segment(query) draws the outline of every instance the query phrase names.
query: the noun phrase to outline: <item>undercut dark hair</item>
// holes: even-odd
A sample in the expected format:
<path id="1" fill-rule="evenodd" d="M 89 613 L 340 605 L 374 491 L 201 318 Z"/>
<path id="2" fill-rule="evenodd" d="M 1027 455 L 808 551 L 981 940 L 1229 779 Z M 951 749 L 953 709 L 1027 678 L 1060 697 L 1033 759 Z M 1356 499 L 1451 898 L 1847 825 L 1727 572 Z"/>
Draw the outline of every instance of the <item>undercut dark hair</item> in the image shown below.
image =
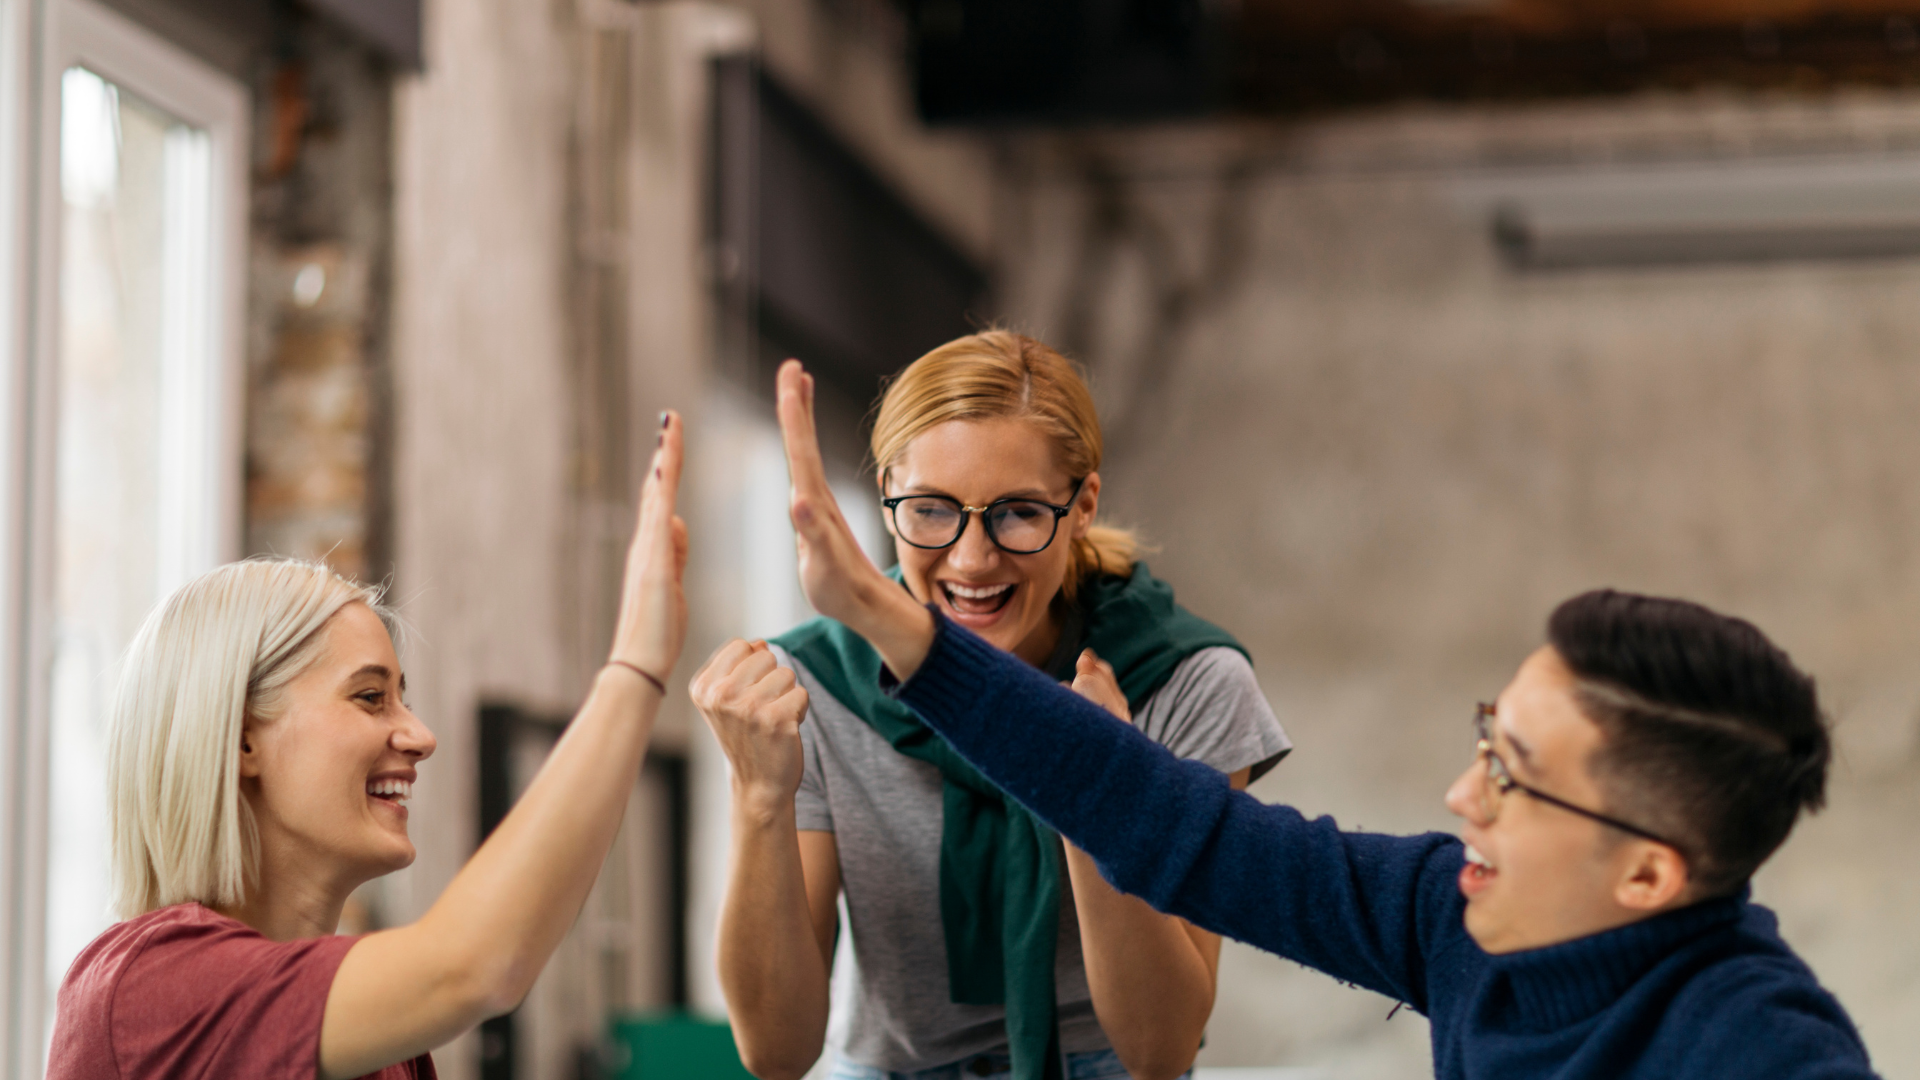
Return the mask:
<path id="1" fill-rule="evenodd" d="M 1603 740 L 1588 764 L 1613 814 L 1681 845 L 1698 896 L 1719 896 L 1738 889 L 1787 837 L 1801 812 L 1823 807 L 1831 740 L 1812 679 L 1752 624 L 1689 602 L 1600 589 L 1571 598 L 1555 609 L 1548 622 L 1548 641 L 1577 679 L 1576 695 L 1583 712 L 1602 729 Z"/>

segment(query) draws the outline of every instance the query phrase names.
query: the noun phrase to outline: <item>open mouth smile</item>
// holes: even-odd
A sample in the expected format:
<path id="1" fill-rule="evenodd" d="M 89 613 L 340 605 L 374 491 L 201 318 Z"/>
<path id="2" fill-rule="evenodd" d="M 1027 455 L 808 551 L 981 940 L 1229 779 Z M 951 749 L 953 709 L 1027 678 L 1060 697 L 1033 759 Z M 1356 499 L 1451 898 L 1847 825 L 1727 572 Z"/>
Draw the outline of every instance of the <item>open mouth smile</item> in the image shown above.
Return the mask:
<path id="1" fill-rule="evenodd" d="M 1459 887 L 1463 895 L 1470 899 L 1490 885 L 1498 873 L 1497 867 L 1471 844 L 1467 844 L 1464 851 L 1465 861 L 1459 876 Z"/>
<path id="2" fill-rule="evenodd" d="M 937 583 L 949 608 L 959 615 L 993 615 L 1004 609 L 1017 591 L 1019 585 L 1012 583 L 1003 583 L 975 586 L 970 586 L 950 581 Z"/>
<path id="3" fill-rule="evenodd" d="M 367 795 L 372 799 L 390 806 L 405 814 L 405 802 L 411 798 L 412 781 L 395 778 L 383 778 L 369 781 L 366 787 Z"/>

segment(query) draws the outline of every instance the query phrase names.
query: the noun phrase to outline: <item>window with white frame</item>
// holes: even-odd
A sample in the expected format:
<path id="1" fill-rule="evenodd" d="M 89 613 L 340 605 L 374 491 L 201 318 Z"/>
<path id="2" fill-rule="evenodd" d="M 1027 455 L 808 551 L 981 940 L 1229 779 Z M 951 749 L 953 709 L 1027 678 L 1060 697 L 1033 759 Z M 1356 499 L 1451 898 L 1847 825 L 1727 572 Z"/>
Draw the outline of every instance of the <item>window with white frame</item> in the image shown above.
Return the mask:
<path id="1" fill-rule="evenodd" d="M 173 587 L 238 553 L 246 96 L 237 83 L 91 0 L 47 0 L 43 37 L 12 55 L 41 73 L 21 112 L 38 143 L 15 142 L 9 190 L 20 194 L 9 264 L 25 268 L 9 306 L 22 331 L 8 336 L 7 379 L 17 398 L 5 431 L 7 535 L 19 549 L 5 564 L 10 684 L 1 698 L 10 799 L 0 874 L 6 929 L 1 1078 L 40 1076 L 58 983 L 81 948 L 110 923 L 105 754 L 107 723 L 118 659 L 147 614 Z"/>

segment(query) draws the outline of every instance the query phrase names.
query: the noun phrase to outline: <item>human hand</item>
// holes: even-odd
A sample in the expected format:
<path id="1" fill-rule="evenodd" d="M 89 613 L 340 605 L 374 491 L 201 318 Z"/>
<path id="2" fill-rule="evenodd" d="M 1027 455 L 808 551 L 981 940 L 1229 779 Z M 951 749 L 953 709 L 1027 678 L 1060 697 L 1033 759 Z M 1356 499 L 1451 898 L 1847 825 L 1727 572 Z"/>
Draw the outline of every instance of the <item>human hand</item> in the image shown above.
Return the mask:
<path id="1" fill-rule="evenodd" d="M 901 588 L 885 577 L 860 548 L 829 486 L 819 448 L 813 413 L 813 381 L 797 360 L 787 360 L 778 372 L 777 407 L 791 479 L 790 513 L 795 532 L 801 585 L 815 610 L 848 626 L 872 643 L 897 678 L 906 679 L 916 670 L 931 644 L 934 630 L 932 615 Z"/>
<path id="2" fill-rule="evenodd" d="M 808 709 L 808 696 L 791 669 L 779 666 L 766 642 L 734 640 L 721 647 L 694 677 L 689 693 L 730 761 L 735 797 L 748 799 L 761 810 L 776 810 L 791 804 L 804 770 L 799 727 Z"/>
<path id="3" fill-rule="evenodd" d="M 642 489 L 636 530 L 627 554 L 620 609 L 609 660 L 632 665 L 664 682 L 676 663 L 685 640 L 689 614 L 681 581 L 689 552 L 686 523 L 674 512 L 684 455 L 683 422 L 676 412 L 662 413 L 663 428 Z"/>
<path id="4" fill-rule="evenodd" d="M 1092 649 L 1084 649 L 1078 659 L 1072 688 L 1084 697 L 1106 709 L 1122 720 L 1131 723 L 1130 709 L 1112 668 L 1107 662 L 1099 659 Z"/>

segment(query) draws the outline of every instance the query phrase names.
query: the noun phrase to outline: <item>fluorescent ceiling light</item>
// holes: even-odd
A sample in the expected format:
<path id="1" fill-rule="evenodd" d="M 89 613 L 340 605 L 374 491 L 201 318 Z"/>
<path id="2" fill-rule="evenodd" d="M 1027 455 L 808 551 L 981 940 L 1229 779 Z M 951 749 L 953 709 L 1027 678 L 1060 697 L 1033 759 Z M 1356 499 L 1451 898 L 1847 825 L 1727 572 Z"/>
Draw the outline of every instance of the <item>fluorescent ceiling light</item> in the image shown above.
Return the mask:
<path id="1" fill-rule="evenodd" d="M 1920 255 L 1920 153 L 1867 157 L 1704 163 L 1632 167 L 1604 165 L 1585 168 L 1485 174 L 1457 181 L 1451 194 L 1462 210 L 1490 224 L 1494 241 L 1513 265 L 1529 269 L 1795 259 L 1887 258 Z"/>

